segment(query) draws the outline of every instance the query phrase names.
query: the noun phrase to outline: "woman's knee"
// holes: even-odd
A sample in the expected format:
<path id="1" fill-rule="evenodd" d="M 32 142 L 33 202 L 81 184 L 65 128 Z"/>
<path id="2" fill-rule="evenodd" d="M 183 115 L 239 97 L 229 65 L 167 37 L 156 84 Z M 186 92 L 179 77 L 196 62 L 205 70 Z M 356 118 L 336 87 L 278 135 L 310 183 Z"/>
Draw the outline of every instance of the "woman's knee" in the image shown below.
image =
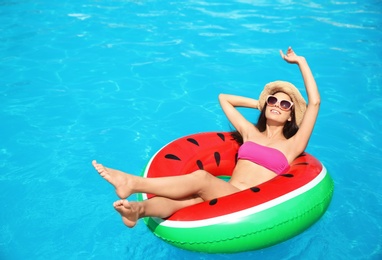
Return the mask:
<path id="1" fill-rule="evenodd" d="M 198 170 L 192 173 L 193 178 L 194 177 L 197 184 L 195 185 L 199 187 L 198 190 L 199 192 L 196 194 L 200 195 L 200 193 L 203 193 L 205 189 L 209 187 L 213 177 L 214 178 L 215 178 L 213 175 L 208 172 L 204 170 Z"/>
<path id="2" fill-rule="evenodd" d="M 212 175 L 208 172 L 204 170 L 197 170 L 190 174 L 193 176 L 197 179 L 201 181 L 206 180 L 208 180 Z"/>

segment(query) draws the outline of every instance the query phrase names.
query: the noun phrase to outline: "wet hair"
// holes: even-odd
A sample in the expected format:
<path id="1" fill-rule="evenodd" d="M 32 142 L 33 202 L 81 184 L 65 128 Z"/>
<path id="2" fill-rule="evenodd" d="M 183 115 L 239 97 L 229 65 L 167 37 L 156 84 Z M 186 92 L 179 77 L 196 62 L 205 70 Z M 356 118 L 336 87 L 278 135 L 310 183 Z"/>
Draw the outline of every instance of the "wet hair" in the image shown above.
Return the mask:
<path id="1" fill-rule="evenodd" d="M 295 113 L 294 108 L 292 108 L 291 113 L 291 121 L 287 121 L 284 126 L 283 129 L 283 134 L 286 139 L 290 138 L 296 134 L 299 128 L 296 122 Z M 266 129 L 266 118 L 265 113 L 267 106 L 266 102 L 259 116 L 258 121 L 255 125 L 258 129 L 260 132 L 264 132 Z M 243 139 L 240 133 L 236 130 L 237 131 L 232 131 L 231 134 L 232 138 L 239 144 L 243 144 Z"/>

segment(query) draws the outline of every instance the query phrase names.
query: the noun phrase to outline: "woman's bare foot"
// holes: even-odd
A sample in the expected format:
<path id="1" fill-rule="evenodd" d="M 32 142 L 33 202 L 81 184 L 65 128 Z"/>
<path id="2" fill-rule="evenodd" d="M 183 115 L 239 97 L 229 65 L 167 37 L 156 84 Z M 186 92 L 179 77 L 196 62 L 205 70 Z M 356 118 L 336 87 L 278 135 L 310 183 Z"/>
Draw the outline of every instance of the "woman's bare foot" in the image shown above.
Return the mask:
<path id="1" fill-rule="evenodd" d="M 115 187 L 117 195 L 122 199 L 126 199 L 133 192 L 132 187 L 132 182 L 133 176 L 120 171 L 109 168 L 107 168 L 93 160 L 92 163 L 93 166 L 101 176 Z"/>
<path id="2" fill-rule="evenodd" d="M 121 214 L 124 224 L 130 228 L 134 227 L 139 219 L 140 217 L 140 213 L 141 213 L 143 209 L 140 203 L 141 202 L 129 202 L 126 200 L 119 200 L 115 202 L 114 201 L 113 205 L 116 210 Z"/>

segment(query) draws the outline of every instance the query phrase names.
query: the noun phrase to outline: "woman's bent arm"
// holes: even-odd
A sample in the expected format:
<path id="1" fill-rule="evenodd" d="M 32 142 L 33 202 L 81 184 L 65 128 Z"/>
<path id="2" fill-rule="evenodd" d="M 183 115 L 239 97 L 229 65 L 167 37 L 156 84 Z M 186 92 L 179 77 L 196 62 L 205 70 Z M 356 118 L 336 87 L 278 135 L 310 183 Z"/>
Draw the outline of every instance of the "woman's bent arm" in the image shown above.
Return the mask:
<path id="1" fill-rule="evenodd" d="M 246 136 L 248 130 L 254 128 L 253 124 L 246 119 L 235 107 L 258 108 L 258 101 L 254 99 L 240 96 L 225 94 L 219 94 L 219 100 L 220 104 L 224 112 L 228 119 L 235 128 L 242 136 Z"/>

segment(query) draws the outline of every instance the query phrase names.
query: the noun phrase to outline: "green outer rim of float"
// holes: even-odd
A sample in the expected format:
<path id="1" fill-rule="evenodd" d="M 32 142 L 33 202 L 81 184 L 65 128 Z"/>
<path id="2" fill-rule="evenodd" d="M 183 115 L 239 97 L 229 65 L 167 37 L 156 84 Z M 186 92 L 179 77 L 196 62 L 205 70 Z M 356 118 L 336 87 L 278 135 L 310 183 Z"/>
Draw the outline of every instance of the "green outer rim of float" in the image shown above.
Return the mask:
<path id="1" fill-rule="evenodd" d="M 318 220 L 325 212 L 330 203 L 334 188 L 333 181 L 327 171 L 324 179 L 314 187 L 304 193 L 276 206 L 246 217 L 244 222 L 243 219 L 237 219 L 230 222 L 221 223 L 208 226 L 188 228 L 182 228 L 168 227 L 160 225 L 152 218 L 145 218 L 146 224 L 154 234 L 170 244 L 183 249 L 211 253 L 233 253 L 245 251 L 261 249 L 282 242 L 299 234 L 305 230 Z M 143 199 L 141 194 L 138 199 Z M 313 201 L 317 203 L 310 203 Z"/>

